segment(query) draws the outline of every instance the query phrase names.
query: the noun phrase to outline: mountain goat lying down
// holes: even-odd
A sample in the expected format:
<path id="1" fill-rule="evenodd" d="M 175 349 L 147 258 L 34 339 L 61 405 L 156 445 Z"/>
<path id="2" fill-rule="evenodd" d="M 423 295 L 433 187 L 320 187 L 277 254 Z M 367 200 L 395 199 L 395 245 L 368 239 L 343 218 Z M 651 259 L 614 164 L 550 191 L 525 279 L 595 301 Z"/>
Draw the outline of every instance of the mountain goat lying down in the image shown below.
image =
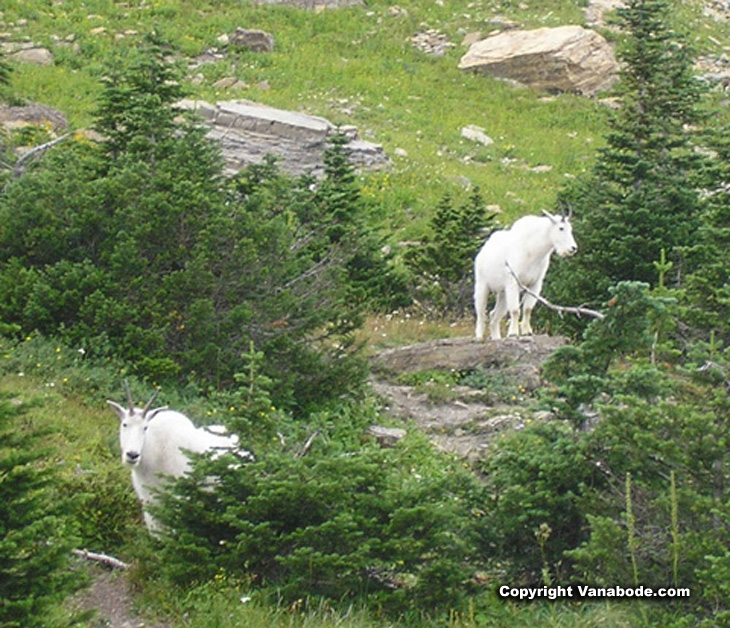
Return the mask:
<path id="1" fill-rule="evenodd" d="M 491 234 L 475 258 L 475 281 L 474 302 L 476 313 L 476 340 L 483 341 L 485 332 L 487 299 L 490 292 L 495 292 L 496 304 L 490 315 L 490 333 L 492 339 L 501 339 L 500 323 L 507 312 L 511 316 L 507 336 L 532 335 L 531 315 L 537 300 L 534 296 L 526 293 L 522 300 L 522 321 L 519 323 L 520 305 L 520 284 L 538 296 L 553 252 L 563 257 L 570 256 L 577 252 L 577 246 L 572 234 L 570 215 L 554 215 L 544 211 L 542 216 L 526 216 L 516 221 L 510 229 L 497 231 Z"/>
<path id="2" fill-rule="evenodd" d="M 106 401 L 121 420 L 119 431 L 122 463 L 131 469 L 132 484 L 144 510 L 144 521 L 151 532 L 159 531 L 162 527 L 146 509 L 147 504 L 155 503 L 156 496 L 155 491 L 162 486 L 168 477 L 177 478 L 190 472 L 190 460 L 186 452 L 203 453 L 208 452 L 233 453 L 242 460 L 254 460 L 250 452 L 239 449 L 238 436 L 227 435 L 224 426 L 197 428 L 188 417 L 181 413 L 164 407 L 151 408 L 159 392 L 155 392 L 143 408 L 134 407 L 129 386 L 126 386 L 127 407 L 110 400 Z"/>

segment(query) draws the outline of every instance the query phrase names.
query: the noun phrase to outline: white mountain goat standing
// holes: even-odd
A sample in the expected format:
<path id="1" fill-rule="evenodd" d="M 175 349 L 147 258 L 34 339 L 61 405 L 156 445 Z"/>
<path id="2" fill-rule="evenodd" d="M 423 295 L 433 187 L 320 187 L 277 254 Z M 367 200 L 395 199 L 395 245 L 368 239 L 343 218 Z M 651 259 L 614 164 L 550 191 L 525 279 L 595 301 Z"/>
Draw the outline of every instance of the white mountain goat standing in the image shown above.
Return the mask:
<path id="1" fill-rule="evenodd" d="M 130 468 L 133 486 L 144 510 L 144 521 L 151 532 L 159 531 L 163 526 L 146 510 L 146 506 L 156 500 L 155 490 L 162 486 L 168 477 L 177 478 L 190 472 L 190 461 L 186 452 L 202 453 L 209 452 L 232 452 L 242 459 L 253 459 L 249 452 L 238 449 L 238 437 L 221 434 L 226 430 L 220 426 L 211 426 L 207 428 L 196 428 L 190 419 L 182 413 L 162 407 L 150 409 L 159 391 L 155 393 L 143 408 L 135 407 L 127 385 L 127 408 L 111 400 L 107 401 L 120 419 L 119 431 L 122 463 Z"/>
<path id="2" fill-rule="evenodd" d="M 570 215 L 554 215 L 544 211 L 542 216 L 526 216 L 516 221 L 510 229 L 497 231 L 489 237 L 475 258 L 475 281 L 474 302 L 476 313 L 476 340 L 483 341 L 485 332 L 487 299 L 490 292 L 496 293 L 496 304 L 490 315 L 490 331 L 492 340 L 501 338 L 500 322 L 506 313 L 511 314 L 507 336 L 532 335 L 531 314 L 537 299 L 526 292 L 522 301 L 522 322 L 519 322 L 521 285 L 539 296 L 553 251 L 563 257 L 576 254 L 577 246 L 572 234 Z"/>

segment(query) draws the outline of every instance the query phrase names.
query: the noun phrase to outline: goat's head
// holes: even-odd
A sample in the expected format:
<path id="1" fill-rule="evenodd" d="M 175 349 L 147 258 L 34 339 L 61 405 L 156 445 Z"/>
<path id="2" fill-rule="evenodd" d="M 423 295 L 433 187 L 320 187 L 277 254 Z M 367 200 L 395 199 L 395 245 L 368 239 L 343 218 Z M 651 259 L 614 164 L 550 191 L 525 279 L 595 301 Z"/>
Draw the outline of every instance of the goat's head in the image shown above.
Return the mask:
<path id="1" fill-rule="evenodd" d="M 569 205 L 569 210 L 568 214 L 555 215 L 543 210 L 543 214 L 549 218 L 551 222 L 550 237 L 555 252 L 562 257 L 566 257 L 574 255 L 578 249 L 577 244 L 573 236 L 570 220 L 572 211 Z"/>
<path id="2" fill-rule="evenodd" d="M 155 392 L 142 409 L 134 406 L 130 390 L 127 382 L 125 382 L 125 388 L 127 400 L 127 408 L 111 400 L 107 401 L 119 418 L 120 422 L 119 434 L 122 460 L 123 464 L 133 467 L 139 465 L 142 460 L 147 429 L 150 422 L 158 412 L 167 408 L 162 406 L 151 410 L 151 407 L 157 397 L 159 390 Z"/>

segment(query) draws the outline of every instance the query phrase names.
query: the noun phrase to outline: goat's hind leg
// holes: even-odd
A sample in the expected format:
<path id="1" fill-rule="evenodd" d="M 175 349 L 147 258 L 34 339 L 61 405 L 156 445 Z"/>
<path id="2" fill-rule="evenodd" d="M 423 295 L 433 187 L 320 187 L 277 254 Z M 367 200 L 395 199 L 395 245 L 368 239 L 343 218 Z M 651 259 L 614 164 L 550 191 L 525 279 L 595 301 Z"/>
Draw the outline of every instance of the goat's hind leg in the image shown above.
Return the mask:
<path id="1" fill-rule="evenodd" d="M 519 336 L 520 295 L 519 288 L 516 283 L 514 285 L 510 284 L 505 287 L 504 296 L 504 303 L 505 310 L 509 312 L 510 320 L 507 335 L 508 337 Z"/>
<path id="2" fill-rule="evenodd" d="M 476 321 L 475 336 L 477 341 L 483 341 L 486 327 L 486 310 L 489 291 L 487 286 L 482 284 L 477 280 L 475 285 L 474 302 L 476 317 Z"/>
<path id="3" fill-rule="evenodd" d="M 496 301 L 494 309 L 490 312 L 490 331 L 491 339 L 496 340 L 501 339 L 501 322 L 507 312 L 506 303 L 503 292 L 496 292 Z"/>

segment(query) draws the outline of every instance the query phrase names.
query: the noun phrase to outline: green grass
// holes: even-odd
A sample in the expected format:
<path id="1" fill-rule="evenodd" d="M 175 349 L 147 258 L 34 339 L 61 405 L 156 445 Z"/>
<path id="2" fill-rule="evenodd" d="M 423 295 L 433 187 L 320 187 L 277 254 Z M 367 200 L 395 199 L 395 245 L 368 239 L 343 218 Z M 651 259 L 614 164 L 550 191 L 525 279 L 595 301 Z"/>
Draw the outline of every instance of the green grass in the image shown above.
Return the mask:
<path id="1" fill-rule="evenodd" d="M 118 3 L 107 1 L 49 3 L 10 0 L 4 4 L 4 26 L 15 25 L 19 36 L 49 47 L 56 56 L 56 65 L 46 68 L 16 64 L 12 87 L 17 94 L 61 108 L 76 128 L 89 125 L 104 68 L 114 52 L 132 44 L 154 28 L 172 44 L 176 58 L 185 64 L 217 44 L 217 37 L 240 26 L 265 29 L 275 35 L 276 47 L 271 55 L 234 51 L 218 62 L 190 68 L 188 77 L 203 76 L 199 85 L 188 85 L 192 96 L 212 101 L 241 98 L 324 116 L 336 123 L 356 125 L 366 139 L 382 143 L 395 164 L 390 171 L 365 176 L 365 191 L 389 218 L 385 221 L 394 241 L 418 238 L 431 211 L 445 192 L 463 196 L 467 185 L 480 185 L 487 203 L 501 205 L 508 221 L 519 215 L 552 207 L 561 186 L 590 167 L 606 130 L 607 109 L 595 100 L 568 94 L 554 96 L 457 70 L 458 59 L 467 50 L 459 44 L 466 32 L 479 31 L 485 35 L 495 29 L 488 21 L 498 15 L 530 28 L 583 22 L 583 2 L 560 0 L 543 7 L 534 3 L 456 0 L 441 3 L 412 0 L 397 3 L 406 13 L 391 15 L 392 1 L 371 0 L 366 7 L 316 12 L 277 6 L 255 6 L 243 1 L 226 0 L 202 2 L 176 0 Z M 705 19 L 694 3 L 684 2 L 678 12 L 702 52 L 720 52 L 716 41 L 730 40 L 730 26 Z M 410 37 L 429 28 L 441 30 L 456 45 L 442 58 L 431 57 L 413 47 Z M 481 125 L 496 142 L 487 148 L 461 138 L 460 129 L 469 124 Z M 247 89 L 216 89 L 212 85 L 223 76 L 235 76 L 251 87 Z M 550 166 L 548 172 L 533 172 L 534 166 Z M 406 150 L 407 157 L 394 156 L 395 148 Z M 265 80 L 269 89 L 258 87 Z"/>
<path id="2" fill-rule="evenodd" d="M 589 165 L 605 128 L 605 109 L 590 99 L 570 95 L 552 96 L 459 71 L 456 64 L 465 50 L 459 45 L 464 32 L 494 28 L 485 21 L 498 13 L 532 27 L 580 21 L 580 9 L 572 2 L 557 2 L 547 11 L 520 8 L 523 3 L 452 0 L 444 4 L 410 1 L 399 4 L 408 14 L 391 16 L 391 2 L 373 1 L 366 7 L 316 13 L 284 7 L 256 7 L 244 2 L 184 2 L 171 0 L 151 3 L 65 2 L 52 7 L 40 2 L 7 2 L 4 11 L 6 25 L 24 19 L 18 33 L 51 49 L 56 56 L 56 65 L 46 68 L 16 64 L 12 87 L 17 94 L 61 108 L 76 128 L 89 125 L 104 66 L 115 50 L 128 46 L 155 27 L 173 46 L 177 57 L 186 62 L 217 44 L 216 38 L 240 25 L 268 30 L 277 38 L 273 54 L 230 53 L 225 60 L 191 69 L 190 76 L 203 75 L 202 84 L 190 87 L 193 95 L 210 101 L 243 98 L 327 117 L 335 123 L 354 124 L 365 138 L 381 143 L 391 156 L 397 147 L 406 151 L 408 157 L 394 157 L 394 169 L 367 177 L 366 191 L 387 213 L 394 240 L 420 236 L 425 219 L 445 191 L 463 195 L 465 184 L 480 185 L 489 204 L 499 204 L 510 217 L 550 207 L 566 176 L 577 175 Z M 427 28 L 436 28 L 447 34 L 457 46 L 442 58 L 429 57 L 411 45 L 410 37 Z M 481 125 L 496 143 L 487 148 L 460 138 L 460 129 L 467 124 Z M 224 76 L 235 76 L 253 87 L 249 89 L 219 90 L 212 83 Z M 546 173 L 531 172 L 530 168 L 541 164 L 553 167 Z M 270 85 L 267 91 L 256 86 L 263 80 Z"/>

